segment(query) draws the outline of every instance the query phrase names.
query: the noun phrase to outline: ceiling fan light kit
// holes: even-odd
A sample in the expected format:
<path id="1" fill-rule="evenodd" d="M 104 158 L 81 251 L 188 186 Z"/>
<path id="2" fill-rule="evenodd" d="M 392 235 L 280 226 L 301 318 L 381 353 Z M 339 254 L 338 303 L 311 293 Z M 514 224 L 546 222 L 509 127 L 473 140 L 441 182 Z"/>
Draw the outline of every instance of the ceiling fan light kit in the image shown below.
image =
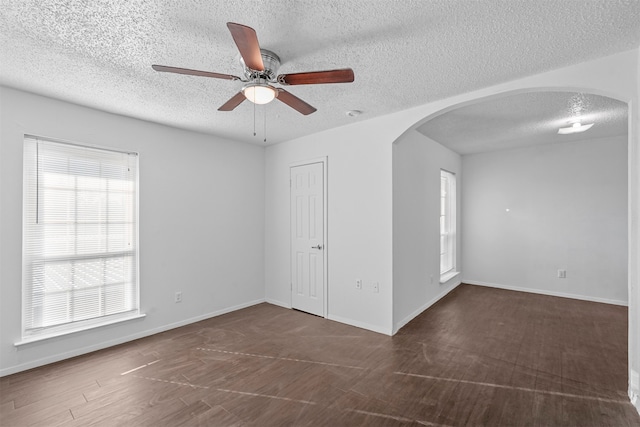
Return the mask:
<path id="1" fill-rule="evenodd" d="M 247 100 L 260 105 L 269 103 L 277 97 L 277 90 L 272 86 L 268 84 L 264 83 L 249 83 L 242 88 L 242 92 Z"/>
<path id="2" fill-rule="evenodd" d="M 558 129 L 558 134 L 570 134 L 584 132 L 590 129 L 595 123 L 585 124 L 584 125 L 579 122 L 574 122 L 571 126 Z"/>
<path id="3" fill-rule="evenodd" d="M 230 80 L 238 80 L 245 83 L 241 90 L 218 109 L 220 111 L 232 111 L 246 99 L 256 104 L 266 104 L 277 98 L 280 101 L 304 115 L 310 114 L 316 111 L 314 107 L 282 88 L 273 85 L 287 85 L 319 84 L 340 83 L 349 83 L 354 81 L 354 74 L 352 69 L 348 68 L 332 70 L 307 72 L 276 75 L 280 65 L 280 58 L 274 52 L 260 48 L 255 30 L 250 27 L 228 21 L 227 26 L 240 53 L 240 61 L 243 68 L 244 78 L 232 75 L 159 65 L 152 65 L 153 69 L 160 72 L 166 72 Z"/>

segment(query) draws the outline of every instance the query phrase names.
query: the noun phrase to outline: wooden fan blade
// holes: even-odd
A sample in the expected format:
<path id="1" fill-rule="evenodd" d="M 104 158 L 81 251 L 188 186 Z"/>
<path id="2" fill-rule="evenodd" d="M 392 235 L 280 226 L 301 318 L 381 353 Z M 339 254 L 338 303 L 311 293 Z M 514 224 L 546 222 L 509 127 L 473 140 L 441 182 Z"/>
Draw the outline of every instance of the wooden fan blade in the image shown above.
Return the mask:
<path id="1" fill-rule="evenodd" d="M 253 70 L 260 71 L 264 71 L 264 66 L 259 44 L 255 30 L 253 28 L 236 23 L 228 22 L 227 25 L 242 57 L 246 66 Z"/>
<path id="2" fill-rule="evenodd" d="M 235 95 L 224 104 L 220 107 L 217 109 L 220 111 L 231 111 L 234 109 L 243 102 L 246 98 L 242 92 L 239 92 Z"/>
<path id="3" fill-rule="evenodd" d="M 301 99 L 286 91 L 282 89 L 278 89 L 278 94 L 277 99 L 304 115 L 308 115 L 318 110 Z"/>
<path id="4" fill-rule="evenodd" d="M 220 79 L 233 80 L 240 80 L 240 78 L 236 76 L 225 74 L 210 72 L 181 68 L 159 65 L 152 65 L 152 68 L 157 71 L 189 75 L 216 78 Z"/>
<path id="5" fill-rule="evenodd" d="M 317 84 L 340 83 L 348 83 L 354 81 L 354 74 L 353 70 L 349 68 L 341 69 L 323 71 L 307 72 L 288 74 L 282 74 L 277 77 L 277 81 L 282 84 L 289 85 Z"/>

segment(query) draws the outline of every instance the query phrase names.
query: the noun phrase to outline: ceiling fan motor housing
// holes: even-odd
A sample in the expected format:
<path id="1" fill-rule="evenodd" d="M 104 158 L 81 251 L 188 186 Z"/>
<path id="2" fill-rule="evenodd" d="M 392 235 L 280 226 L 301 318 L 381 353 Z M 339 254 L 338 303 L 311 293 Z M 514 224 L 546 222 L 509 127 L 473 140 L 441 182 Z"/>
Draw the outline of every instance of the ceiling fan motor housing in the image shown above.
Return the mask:
<path id="1" fill-rule="evenodd" d="M 268 81 L 275 81 L 277 73 L 281 63 L 279 57 L 274 52 L 264 49 L 260 49 L 262 59 L 264 67 L 264 70 L 253 70 L 247 67 L 241 55 L 240 62 L 243 68 L 245 77 L 250 80 L 257 78 L 264 79 Z"/>

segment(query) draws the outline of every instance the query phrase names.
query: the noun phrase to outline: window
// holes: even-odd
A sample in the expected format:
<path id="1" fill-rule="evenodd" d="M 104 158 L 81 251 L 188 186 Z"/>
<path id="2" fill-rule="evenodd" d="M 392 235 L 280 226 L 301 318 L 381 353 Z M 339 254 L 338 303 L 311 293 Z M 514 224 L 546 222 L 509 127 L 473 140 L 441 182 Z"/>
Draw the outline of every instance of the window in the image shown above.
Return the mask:
<path id="1" fill-rule="evenodd" d="M 441 282 L 448 280 L 455 276 L 456 272 L 456 250 L 455 246 L 456 238 L 456 185 L 455 174 L 441 169 L 441 184 L 440 213 L 440 268 Z"/>
<path id="2" fill-rule="evenodd" d="M 44 338 L 139 316 L 137 226 L 137 155 L 51 141 L 25 136 L 24 147 L 23 267 L 23 342 Z"/>

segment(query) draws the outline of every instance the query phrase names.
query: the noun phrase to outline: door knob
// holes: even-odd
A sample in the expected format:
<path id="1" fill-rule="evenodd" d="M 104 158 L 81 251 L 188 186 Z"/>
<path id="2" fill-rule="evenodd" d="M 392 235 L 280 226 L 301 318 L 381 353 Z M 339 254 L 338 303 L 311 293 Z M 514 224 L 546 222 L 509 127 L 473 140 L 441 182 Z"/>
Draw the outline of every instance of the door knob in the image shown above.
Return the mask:
<path id="1" fill-rule="evenodd" d="M 311 247 L 312 249 L 316 249 L 320 250 L 322 249 L 322 245 L 319 245 Z"/>

